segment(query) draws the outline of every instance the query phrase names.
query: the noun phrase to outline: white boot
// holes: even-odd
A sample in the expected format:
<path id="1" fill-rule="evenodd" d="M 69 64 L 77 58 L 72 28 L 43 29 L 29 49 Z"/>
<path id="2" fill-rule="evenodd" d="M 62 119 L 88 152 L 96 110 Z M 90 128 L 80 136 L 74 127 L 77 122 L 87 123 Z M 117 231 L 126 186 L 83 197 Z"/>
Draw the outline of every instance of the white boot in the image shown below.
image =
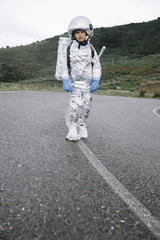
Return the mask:
<path id="1" fill-rule="evenodd" d="M 66 140 L 73 141 L 78 141 L 79 137 L 77 130 L 77 123 L 72 123 L 70 127 L 68 135 L 66 136 Z"/>
<path id="2" fill-rule="evenodd" d="M 86 128 L 86 127 L 85 123 L 84 125 L 79 125 L 78 129 L 79 127 L 79 138 L 87 138 L 88 136 L 88 132 Z"/>

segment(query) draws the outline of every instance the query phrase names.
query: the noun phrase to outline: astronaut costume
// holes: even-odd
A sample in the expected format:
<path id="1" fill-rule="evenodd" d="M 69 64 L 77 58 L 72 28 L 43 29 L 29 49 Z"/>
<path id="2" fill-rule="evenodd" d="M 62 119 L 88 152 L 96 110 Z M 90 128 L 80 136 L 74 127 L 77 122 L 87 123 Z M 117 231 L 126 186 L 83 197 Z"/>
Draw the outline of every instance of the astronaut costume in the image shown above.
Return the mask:
<path id="1" fill-rule="evenodd" d="M 66 91 L 70 92 L 70 126 L 68 135 L 66 137 L 67 140 L 73 141 L 77 141 L 81 138 L 87 138 L 88 136 L 86 125 L 86 120 L 90 111 L 92 97 L 92 93 L 98 89 L 100 79 L 101 75 L 101 67 L 99 59 L 97 54 L 95 50 L 89 41 L 93 34 L 93 28 L 91 23 L 89 19 L 83 16 L 78 16 L 71 20 L 68 29 L 68 33 L 71 40 L 69 58 L 70 56 L 70 69 L 68 69 L 67 55 L 64 66 L 63 64 L 63 69 L 62 76 L 63 86 Z M 85 41 L 81 42 L 77 41 L 74 36 L 74 30 L 85 30 L 86 34 Z M 91 55 L 94 50 L 94 56 Z"/>

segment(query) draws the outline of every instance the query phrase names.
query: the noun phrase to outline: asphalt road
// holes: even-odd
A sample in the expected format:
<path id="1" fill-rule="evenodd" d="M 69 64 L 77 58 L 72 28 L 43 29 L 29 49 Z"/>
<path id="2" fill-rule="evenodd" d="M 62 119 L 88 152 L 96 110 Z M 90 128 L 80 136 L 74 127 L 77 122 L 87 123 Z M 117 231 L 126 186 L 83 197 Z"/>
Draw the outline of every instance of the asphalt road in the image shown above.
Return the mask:
<path id="1" fill-rule="evenodd" d="M 103 177 L 91 163 L 80 147 L 79 143 L 69 142 L 65 140 L 67 129 L 64 116 L 69 102 L 69 95 L 65 93 L 27 92 L 13 92 L 8 93 L 0 93 L 0 240 L 50 240 L 54 239 L 59 240 L 150 240 L 159 239 L 155 233 L 143 221 L 131 208 Z M 89 138 L 82 142 L 114 177 L 151 213 L 154 219 L 160 220 L 160 118 L 153 113 L 153 109 L 160 107 L 160 101 L 156 100 L 101 96 L 93 95 L 93 104 L 88 122 Z"/>

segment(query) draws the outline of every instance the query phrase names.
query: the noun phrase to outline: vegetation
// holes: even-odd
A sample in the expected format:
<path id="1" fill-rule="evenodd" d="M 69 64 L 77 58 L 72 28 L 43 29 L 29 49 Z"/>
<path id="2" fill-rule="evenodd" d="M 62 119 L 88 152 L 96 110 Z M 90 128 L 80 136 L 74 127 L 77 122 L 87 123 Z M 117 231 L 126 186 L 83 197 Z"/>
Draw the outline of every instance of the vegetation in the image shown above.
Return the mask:
<path id="1" fill-rule="evenodd" d="M 23 80 L 25 79 L 25 77 L 18 69 L 14 67 L 10 67 L 10 66 L 6 64 L 2 64 L 1 68 L 0 69 L 0 81 L 3 82 L 9 82 Z"/>
<path id="2" fill-rule="evenodd" d="M 125 25 L 112 27 L 113 28 L 100 28 L 96 30 L 94 36 L 93 40 L 93 44 L 97 46 L 98 49 L 100 49 L 102 45 L 107 45 L 109 49 L 110 53 L 118 53 L 122 55 L 126 55 L 132 57 L 140 57 L 157 53 L 160 53 L 160 45 L 159 41 L 160 37 L 160 18 L 157 18 L 159 19 L 153 21 L 140 23 L 133 23 Z"/>
<path id="3" fill-rule="evenodd" d="M 155 92 L 153 96 L 153 98 L 160 98 L 160 92 Z"/>
<path id="4" fill-rule="evenodd" d="M 125 91 L 131 93 L 138 92 L 138 96 L 143 97 L 149 94 L 157 98 L 160 94 L 160 18 L 154 21 L 139 23 L 133 23 L 126 25 L 109 28 L 98 28 L 94 30 L 94 35 L 92 42 L 98 53 L 103 45 L 107 47 L 101 59 L 102 69 L 102 75 L 100 87 L 100 91 L 103 92 L 109 91 L 121 93 Z M 49 90 L 56 89 L 60 90 L 61 82 L 56 81 L 54 74 L 55 74 L 56 63 L 58 42 L 59 36 L 55 36 L 46 40 L 28 45 L 11 48 L 0 48 L 0 74 L 1 90 L 6 89 L 9 82 L 12 83 L 12 88 L 15 88 L 39 90 L 44 89 Z M 65 32 L 62 36 L 68 36 Z"/>

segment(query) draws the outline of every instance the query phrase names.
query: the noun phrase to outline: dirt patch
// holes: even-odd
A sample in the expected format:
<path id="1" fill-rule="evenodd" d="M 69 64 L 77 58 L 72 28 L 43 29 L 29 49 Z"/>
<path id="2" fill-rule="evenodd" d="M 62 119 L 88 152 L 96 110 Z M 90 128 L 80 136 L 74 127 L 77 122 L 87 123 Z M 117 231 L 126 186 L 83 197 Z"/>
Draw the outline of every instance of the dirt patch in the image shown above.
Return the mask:
<path id="1" fill-rule="evenodd" d="M 160 93 L 160 81 L 158 82 L 149 82 L 145 84 L 143 84 L 139 87 L 138 88 L 137 90 L 139 91 L 143 90 L 147 93 L 152 93 L 153 94 L 157 92 L 158 93 Z"/>

